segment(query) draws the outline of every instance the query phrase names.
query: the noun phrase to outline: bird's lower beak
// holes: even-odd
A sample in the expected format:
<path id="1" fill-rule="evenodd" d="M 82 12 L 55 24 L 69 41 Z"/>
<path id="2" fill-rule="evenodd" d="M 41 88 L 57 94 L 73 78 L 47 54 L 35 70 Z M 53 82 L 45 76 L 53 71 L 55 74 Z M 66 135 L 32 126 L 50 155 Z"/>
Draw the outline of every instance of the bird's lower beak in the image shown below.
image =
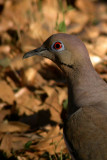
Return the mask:
<path id="1" fill-rule="evenodd" d="M 45 49 L 42 45 L 41 47 L 28 52 L 24 54 L 23 59 L 28 58 L 35 55 L 39 55 L 42 56 L 43 52 L 46 51 L 46 47 Z"/>

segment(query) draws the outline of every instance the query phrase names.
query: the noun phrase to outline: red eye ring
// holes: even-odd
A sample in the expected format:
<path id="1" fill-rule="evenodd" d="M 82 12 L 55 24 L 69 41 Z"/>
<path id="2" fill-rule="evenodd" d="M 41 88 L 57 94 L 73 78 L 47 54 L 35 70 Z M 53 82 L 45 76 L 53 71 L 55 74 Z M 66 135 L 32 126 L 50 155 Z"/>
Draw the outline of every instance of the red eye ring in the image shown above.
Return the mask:
<path id="1" fill-rule="evenodd" d="M 57 50 L 62 48 L 62 46 L 61 42 L 56 42 L 53 47 Z"/>

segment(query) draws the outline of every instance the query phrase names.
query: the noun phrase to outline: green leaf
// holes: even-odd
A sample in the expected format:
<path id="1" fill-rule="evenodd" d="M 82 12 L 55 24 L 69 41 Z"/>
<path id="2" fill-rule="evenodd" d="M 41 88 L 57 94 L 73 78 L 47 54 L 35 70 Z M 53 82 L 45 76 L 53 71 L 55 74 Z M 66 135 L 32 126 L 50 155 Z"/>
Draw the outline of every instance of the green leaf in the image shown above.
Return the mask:
<path id="1" fill-rule="evenodd" d="M 66 25 L 64 19 L 58 26 L 58 31 L 61 32 L 66 32 Z"/>
<path id="2" fill-rule="evenodd" d="M 68 99 L 66 100 L 64 100 L 63 104 L 63 108 L 66 109 L 67 109 L 68 103 Z"/>
<path id="3" fill-rule="evenodd" d="M 28 141 L 25 145 L 25 147 L 24 145 L 25 149 L 29 149 L 30 145 L 31 147 L 32 141 Z"/>

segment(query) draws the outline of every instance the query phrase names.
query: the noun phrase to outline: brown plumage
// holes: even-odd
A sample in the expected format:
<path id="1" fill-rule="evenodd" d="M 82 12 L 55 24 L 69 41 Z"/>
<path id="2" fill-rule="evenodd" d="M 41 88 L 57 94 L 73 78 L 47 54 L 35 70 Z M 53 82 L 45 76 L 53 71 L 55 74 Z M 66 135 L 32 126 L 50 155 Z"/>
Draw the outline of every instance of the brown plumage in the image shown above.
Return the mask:
<path id="1" fill-rule="evenodd" d="M 64 124 L 64 135 L 66 143 L 71 154 L 74 160 L 107 160 L 107 86 L 105 82 L 101 79 L 94 69 L 92 65 L 86 48 L 82 41 L 75 36 L 62 33 L 58 34 L 55 34 L 48 38 L 43 44 L 40 48 L 36 49 L 25 54 L 24 57 L 25 59 L 34 55 L 39 55 L 50 59 L 54 62 L 61 68 L 65 75 L 67 79 L 68 85 L 68 115 L 66 120 Z"/>

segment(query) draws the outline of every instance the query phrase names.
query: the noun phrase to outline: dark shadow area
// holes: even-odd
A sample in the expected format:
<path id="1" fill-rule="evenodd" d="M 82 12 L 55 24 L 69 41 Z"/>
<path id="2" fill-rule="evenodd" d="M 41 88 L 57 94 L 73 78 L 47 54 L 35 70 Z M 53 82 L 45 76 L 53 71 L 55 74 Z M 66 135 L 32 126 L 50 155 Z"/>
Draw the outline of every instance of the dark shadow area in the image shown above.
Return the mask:
<path id="1" fill-rule="evenodd" d="M 45 110 L 41 110 L 36 113 L 33 114 L 28 116 L 29 115 L 25 115 L 25 114 L 21 116 L 18 115 L 18 111 L 16 111 L 8 115 L 6 115 L 4 119 L 6 119 L 10 121 L 19 121 L 27 124 L 30 125 L 31 129 L 35 129 L 34 130 L 39 128 L 42 127 L 43 127 L 49 124 L 53 126 L 57 124 L 56 122 L 51 120 L 51 114 L 49 109 Z M 8 110 L 9 107 L 11 107 L 11 106 L 7 106 L 4 108 Z"/>
<path id="2" fill-rule="evenodd" d="M 14 156 L 12 156 L 8 158 L 8 157 L 5 152 L 4 153 L 1 149 L 0 152 L 0 160 L 16 160 L 18 159 Z"/>
<path id="3" fill-rule="evenodd" d="M 57 123 L 51 120 L 50 121 L 51 115 L 49 109 L 45 110 L 41 110 L 34 114 L 29 116 L 24 115 L 19 119 L 20 121 L 29 125 L 30 125 L 31 129 L 35 129 L 45 126 L 49 124 L 53 126 L 57 124 Z"/>

